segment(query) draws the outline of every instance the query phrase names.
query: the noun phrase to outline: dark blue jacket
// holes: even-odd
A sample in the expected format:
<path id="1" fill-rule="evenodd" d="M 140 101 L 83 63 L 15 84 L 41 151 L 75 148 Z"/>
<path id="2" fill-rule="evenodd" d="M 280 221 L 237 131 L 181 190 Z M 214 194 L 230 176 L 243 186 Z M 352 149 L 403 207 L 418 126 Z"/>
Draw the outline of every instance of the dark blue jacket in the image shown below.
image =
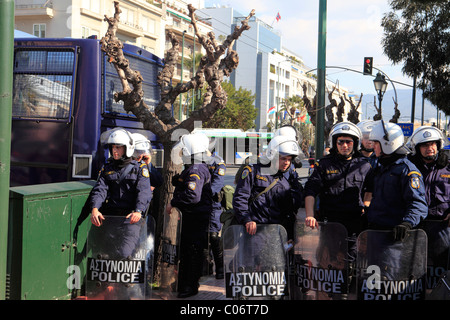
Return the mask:
<path id="1" fill-rule="evenodd" d="M 212 209 L 212 201 L 211 176 L 207 164 L 203 163 L 199 163 L 186 166 L 179 176 L 177 185 L 175 187 L 173 198 L 171 201 L 171 205 L 180 209 L 183 215 L 182 219 L 190 217 L 197 218 L 201 220 L 208 220 Z"/>
<path id="2" fill-rule="evenodd" d="M 425 189 L 422 176 L 415 165 L 404 156 L 398 155 L 394 155 L 388 163 L 385 159 L 380 158 L 379 165 L 373 174 L 373 181 L 369 183 L 367 191 L 372 192 L 373 196 L 371 202 L 367 215 L 370 227 L 389 229 L 405 221 L 410 223 L 414 227 L 418 225 L 427 215 L 428 209 L 425 194 Z"/>
<path id="3" fill-rule="evenodd" d="M 118 166 L 118 162 L 110 158 L 106 163 L 102 169 L 96 184 L 92 190 L 91 204 L 91 208 L 99 208 L 103 215 L 127 215 L 135 210 L 139 210 L 145 212 L 152 198 L 152 192 L 150 186 L 150 181 L 149 172 L 147 166 L 134 160 L 130 162 L 131 169 L 119 183 L 119 178 L 122 172 L 126 169 L 128 165 L 121 167 Z"/>
<path id="4" fill-rule="evenodd" d="M 268 167 L 259 163 L 246 166 L 238 179 L 233 199 L 233 208 L 238 222 L 244 225 L 251 220 L 259 224 L 281 224 L 288 216 L 292 216 L 296 214 L 302 203 L 303 198 L 302 189 L 296 171 L 290 169 L 285 173 L 279 172 L 271 175 L 263 174 Z M 269 191 L 257 197 L 258 194 L 266 189 L 277 177 L 279 180 Z"/>
<path id="5" fill-rule="evenodd" d="M 315 163 L 313 172 L 305 184 L 305 196 L 311 196 L 320 198 L 319 208 L 321 217 L 327 217 L 329 221 L 334 221 L 360 219 L 363 207 L 363 194 L 365 178 L 371 169 L 371 165 L 364 157 L 358 156 L 353 157 L 349 160 L 340 159 L 334 152 L 324 157 Z"/>
<path id="6" fill-rule="evenodd" d="M 450 162 L 446 156 L 445 158 L 446 162 L 440 163 L 435 161 L 427 165 L 424 161 L 417 156 L 415 156 L 410 158 L 410 159 L 416 166 L 422 174 L 425 188 L 425 193 L 428 206 L 428 219 L 444 219 L 450 212 Z"/>
<path id="7" fill-rule="evenodd" d="M 217 199 L 224 185 L 224 178 L 226 170 L 226 166 L 222 158 L 218 156 L 213 156 L 209 164 L 209 168 L 211 175 L 211 184 L 213 199 Z M 222 212 L 222 207 L 220 202 L 213 200 L 213 208 L 211 212 L 209 232 L 220 232 L 222 225 L 220 221 L 220 216 Z"/>

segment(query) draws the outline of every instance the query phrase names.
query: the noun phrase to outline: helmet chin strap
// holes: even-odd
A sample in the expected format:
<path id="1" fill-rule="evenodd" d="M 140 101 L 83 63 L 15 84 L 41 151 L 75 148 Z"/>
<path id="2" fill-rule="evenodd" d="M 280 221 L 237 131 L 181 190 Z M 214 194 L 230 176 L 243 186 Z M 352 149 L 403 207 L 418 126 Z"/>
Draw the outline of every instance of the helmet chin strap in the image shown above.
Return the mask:
<path id="1" fill-rule="evenodd" d="M 422 157 L 424 160 L 428 160 L 428 161 L 432 160 L 436 160 L 437 159 L 437 155 L 433 155 L 435 156 L 424 156 L 426 157 L 422 156 Z"/>
<path id="2" fill-rule="evenodd" d="M 372 152 L 375 150 L 373 148 L 367 149 L 369 148 L 365 148 L 361 143 L 361 151 Z"/>

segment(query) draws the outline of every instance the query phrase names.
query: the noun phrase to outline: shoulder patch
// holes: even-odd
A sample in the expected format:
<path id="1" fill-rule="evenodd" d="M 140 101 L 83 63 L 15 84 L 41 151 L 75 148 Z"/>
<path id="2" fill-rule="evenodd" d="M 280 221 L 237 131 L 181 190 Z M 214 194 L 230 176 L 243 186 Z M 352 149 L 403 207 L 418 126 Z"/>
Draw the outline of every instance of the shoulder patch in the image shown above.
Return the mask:
<path id="1" fill-rule="evenodd" d="M 416 171 L 412 171 L 408 173 L 408 176 L 410 176 L 414 174 L 419 175 L 417 176 L 422 176 L 420 172 Z"/>
<path id="2" fill-rule="evenodd" d="M 410 183 L 412 188 L 415 189 L 419 189 L 420 187 L 420 182 L 419 177 L 415 176 L 413 176 L 412 178 L 411 176 Z"/>
<path id="3" fill-rule="evenodd" d="M 225 170 L 223 168 L 219 168 L 218 173 L 218 174 L 222 176 L 225 175 Z"/>
<path id="4" fill-rule="evenodd" d="M 143 168 L 142 171 L 142 175 L 147 178 L 149 177 L 149 172 L 147 168 Z"/>
<path id="5" fill-rule="evenodd" d="M 200 181 L 200 179 L 199 175 L 195 174 L 191 174 L 190 177 L 195 177 L 199 179 Z"/>
<path id="6" fill-rule="evenodd" d="M 195 190 L 196 186 L 196 183 L 194 182 L 189 182 L 188 184 L 188 188 L 192 190 Z"/>

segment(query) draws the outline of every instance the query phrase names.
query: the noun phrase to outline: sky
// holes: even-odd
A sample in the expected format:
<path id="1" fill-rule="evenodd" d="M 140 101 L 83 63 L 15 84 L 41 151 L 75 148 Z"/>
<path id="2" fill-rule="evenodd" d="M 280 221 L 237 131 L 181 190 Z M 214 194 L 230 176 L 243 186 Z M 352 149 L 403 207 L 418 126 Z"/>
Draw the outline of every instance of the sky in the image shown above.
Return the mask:
<path id="1" fill-rule="evenodd" d="M 387 0 L 348 0 L 342 1 L 333 0 L 327 1 L 326 42 L 326 66 L 337 66 L 362 71 L 364 57 L 373 57 L 373 66 L 381 70 L 393 81 L 396 89 L 411 89 L 412 79 L 403 76 L 401 72 L 401 65 L 393 65 L 383 53 L 381 42 L 383 35 L 383 29 L 380 24 L 384 13 L 391 11 Z M 224 5 L 232 7 L 243 15 L 247 15 L 255 8 L 255 16 L 271 26 L 282 34 L 282 45 L 302 57 L 306 65 L 312 69 L 317 67 L 318 20 L 319 14 L 319 0 L 281 0 L 277 1 L 269 0 L 205 0 L 205 6 Z M 357 94 L 375 94 L 373 82 L 374 77 L 361 75 L 362 74 L 335 68 L 327 68 L 327 79 L 336 82 Z M 275 18 L 278 13 L 282 16 L 278 22 Z M 392 86 L 389 82 L 387 90 L 392 90 Z M 373 72 L 374 76 L 377 72 L 374 68 Z"/>

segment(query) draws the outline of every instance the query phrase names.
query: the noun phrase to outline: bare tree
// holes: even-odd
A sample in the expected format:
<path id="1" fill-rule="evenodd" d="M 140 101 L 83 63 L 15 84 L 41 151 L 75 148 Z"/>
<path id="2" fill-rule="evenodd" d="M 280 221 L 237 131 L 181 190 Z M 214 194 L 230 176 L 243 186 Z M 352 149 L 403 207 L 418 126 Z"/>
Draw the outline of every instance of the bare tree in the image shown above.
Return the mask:
<path id="1" fill-rule="evenodd" d="M 354 104 L 353 100 L 348 98 L 344 93 L 345 100 L 350 103 L 350 110 L 347 116 L 348 121 L 349 121 L 355 124 L 359 123 L 359 111 L 357 111 L 360 106 L 362 102 L 362 100 L 363 94 L 361 93 L 360 99 L 357 105 Z"/>
<path id="2" fill-rule="evenodd" d="M 161 89 L 161 99 L 153 113 L 143 100 L 144 94 L 142 87 L 143 78 L 138 70 L 132 70 L 122 51 L 123 45 L 116 35 L 121 11 L 119 7 L 119 1 L 114 1 L 115 12 L 113 17 L 104 17 L 109 26 L 106 34 L 101 40 L 102 49 L 109 58 L 109 62 L 113 64 L 120 78 L 123 91 L 114 93 L 114 101 L 123 101 L 125 111 L 133 113 L 146 129 L 151 131 L 158 136 L 164 148 L 164 162 L 163 173 L 164 181 L 159 193 L 160 204 L 159 211 L 157 216 L 156 243 L 159 243 L 159 235 L 162 229 L 162 216 L 166 205 L 171 199 L 174 188 L 171 183 L 172 177 L 181 170 L 181 165 L 173 163 L 170 156 L 173 145 L 177 142 L 178 134 L 191 132 L 194 128 L 194 122 L 199 121 L 203 122 L 211 118 L 217 110 L 224 108 L 227 102 L 227 96 L 221 85 L 224 76 L 229 76 L 238 65 L 239 61 L 237 52 L 232 49 L 233 43 L 244 31 L 249 29 L 248 21 L 254 14 L 254 10 L 241 22 L 241 26 L 236 26 L 234 30 L 221 44 L 216 41 L 214 33 L 210 32 L 205 36 L 201 35 L 198 30 L 194 7 L 190 3 L 188 6 L 189 14 L 195 33 L 200 43 L 206 51 L 194 76 L 190 81 L 172 86 L 172 80 L 178 60 L 180 42 L 171 31 L 166 34 L 172 44 L 172 48 L 166 52 L 165 64 L 156 81 Z M 189 118 L 183 121 L 179 121 L 172 116 L 172 105 L 179 95 L 193 89 L 197 90 L 206 87 L 206 91 L 203 104 L 201 108 L 192 112 Z"/>
<path id="3" fill-rule="evenodd" d="M 398 103 L 396 102 L 394 98 L 392 98 L 394 103 L 394 114 L 390 121 L 388 122 L 397 123 L 398 123 L 398 119 L 399 119 L 401 114 L 399 109 L 398 108 Z"/>

